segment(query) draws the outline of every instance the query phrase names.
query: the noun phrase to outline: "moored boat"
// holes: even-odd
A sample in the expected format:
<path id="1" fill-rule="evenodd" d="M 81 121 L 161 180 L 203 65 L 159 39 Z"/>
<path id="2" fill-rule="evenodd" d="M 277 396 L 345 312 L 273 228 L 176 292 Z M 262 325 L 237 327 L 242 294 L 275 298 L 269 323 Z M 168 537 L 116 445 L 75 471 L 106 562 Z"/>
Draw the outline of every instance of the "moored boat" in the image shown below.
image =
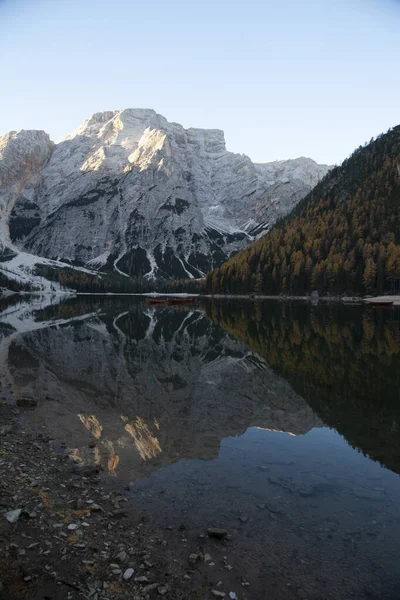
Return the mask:
<path id="1" fill-rule="evenodd" d="M 170 305 L 183 305 L 190 304 L 192 303 L 194 299 L 192 298 L 168 298 L 167 303 Z"/>
<path id="2" fill-rule="evenodd" d="M 153 298 L 146 298 L 145 303 L 151 305 L 163 305 L 167 302 L 166 301 L 165 299 Z"/>
<path id="3" fill-rule="evenodd" d="M 375 307 L 392 307 L 394 302 L 391 300 L 372 300 L 368 302 L 370 303 L 369 304 Z"/>

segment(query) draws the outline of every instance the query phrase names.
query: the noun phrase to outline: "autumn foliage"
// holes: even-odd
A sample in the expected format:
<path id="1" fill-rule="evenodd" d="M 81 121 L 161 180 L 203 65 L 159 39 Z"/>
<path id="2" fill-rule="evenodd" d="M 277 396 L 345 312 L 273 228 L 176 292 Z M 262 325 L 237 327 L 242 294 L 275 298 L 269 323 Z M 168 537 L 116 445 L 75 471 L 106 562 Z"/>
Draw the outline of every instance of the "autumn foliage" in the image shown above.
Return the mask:
<path id="1" fill-rule="evenodd" d="M 369 294 L 398 293 L 400 281 L 400 125 L 359 148 L 339 167 L 333 168 L 290 215 L 275 225 L 265 236 L 237 254 L 222 266 L 207 275 L 207 290 L 213 293 L 252 293 L 304 295 L 316 290 L 323 294 Z"/>

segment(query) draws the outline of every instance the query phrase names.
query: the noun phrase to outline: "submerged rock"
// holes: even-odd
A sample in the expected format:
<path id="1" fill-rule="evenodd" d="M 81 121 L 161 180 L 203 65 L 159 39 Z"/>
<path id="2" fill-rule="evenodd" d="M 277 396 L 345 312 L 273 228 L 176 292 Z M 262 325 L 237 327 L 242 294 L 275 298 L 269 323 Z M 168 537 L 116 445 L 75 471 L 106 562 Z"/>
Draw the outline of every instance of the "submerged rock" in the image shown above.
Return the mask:
<path id="1" fill-rule="evenodd" d="M 28 397 L 21 397 L 16 399 L 16 405 L 22 408 L 28 408 L 26 409 L 32 408 L 36 408 L 38 404 L 38 401 L 32 398 Z"/>
<path id="2" fill-rule="evenodd" d="M 162 585 L 157 588 L 157 590 L 159 595 L 164 596 L 169 590 L 169 586 L 167 585 Z"/>
<path id="3" fill-rule="evenodd" d="M 123 579 L 126 581 L 130 579 L 132 577 L 134 573 L 134 569 L 133 568 L 129 568 L 124 572 Z"/>
<path id="4" fill-rule="evenodd" d="M 189 555 L 189 562 L 190 564 L 194 564 L 199 560 L 200 556 L 199 554 L 193 553 Z"/>
<path id="5" fill-rule="evenodd" d="M 124 563 L 128 561 L 128 555 L 125 551 L 121 551 L 115 556 L 115 560 L 120 561 L 118 562 Z"/>
<path id="6" fill-rule="evenodd" d="M 222 528 L 208 528 L 207 531 L 207 536 L 219 539 L 224 539 L 228 534 L 227 530 Z"/>
<path id="7" fill-rule="evenodd" d="M 13 523 L 17 522 L 22 512 L 22 509 L 16 509 L 14 510 L 9 511 L 5 514 L 5 518 L 11 523 Z"/>

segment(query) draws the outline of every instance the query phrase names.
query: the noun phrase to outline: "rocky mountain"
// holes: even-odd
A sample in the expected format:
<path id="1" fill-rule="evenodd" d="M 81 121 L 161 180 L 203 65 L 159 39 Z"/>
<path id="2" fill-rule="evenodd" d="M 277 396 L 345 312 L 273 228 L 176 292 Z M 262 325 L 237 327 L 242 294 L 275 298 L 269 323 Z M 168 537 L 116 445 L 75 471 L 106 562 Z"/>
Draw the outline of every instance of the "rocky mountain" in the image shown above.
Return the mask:
<path id="1" fill-rule="evenodd" d="M 22 189 L 31 178 L 38 175 L 51 157 L 54 146 L 47 134 L 42 131 L 21 131 L 8 133 L 0 138 L 0 250 L 11 247 L 9 224 L 11 214 Z M 32 225 L 38 224 L 37 217 L 32 220 Z"/>
<path id="2" fill-rule="evenodd" d="M 110 269 L 127 276 L 198 278 L 266 231 L 277 219 L 292 209 L 328 171 L 329 167 L 304 158 L 254 165 L 248 156 L 227 152 L 223 132 L 219 130 L 185 129 L 179 124 L 169 122 L 155 111 L 146 109 L 128 109 L 95 114 L 61 142 L 54 145 L 43 131 L 12 132 L 0 138 L 0 231 L 3 253 L 21 251 L 50 259 L 75 263 L 96 269 Z"/>

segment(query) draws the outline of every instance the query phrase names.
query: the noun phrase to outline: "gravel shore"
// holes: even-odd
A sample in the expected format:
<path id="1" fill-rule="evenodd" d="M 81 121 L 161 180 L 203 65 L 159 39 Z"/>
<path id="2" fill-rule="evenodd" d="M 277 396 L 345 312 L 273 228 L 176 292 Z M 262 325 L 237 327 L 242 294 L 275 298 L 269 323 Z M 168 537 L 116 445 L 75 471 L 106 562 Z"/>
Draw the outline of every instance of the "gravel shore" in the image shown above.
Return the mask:
<path id="1" fill-rule="evenodd" d="M 80 598 L 93 600 L 165 598 L 172 600 L 214 598 L 239 598 L 229 585 L 239 585 L 226 559 L 232 541 L 227 532 L 197 534 L 188 531 L 185 524 L 164 530 L 157 529 L 146 512 L 137 510 L 128 486 L 119 490 L 98 467 L 82 467 L 75 463 L 58 443 L 48 438 L 45 433 L 32 430 L 24 423 L 23 412 L 34 408 L 34 400 L 21 399 L 15 403 L 3 389 L 0 395 L 0 467 L 2 475 L 0 489 L 0 597 L 5 600 L 74 600 Z M 247 599 L 246 581 L 242 581 L 241 599 Z"/>

